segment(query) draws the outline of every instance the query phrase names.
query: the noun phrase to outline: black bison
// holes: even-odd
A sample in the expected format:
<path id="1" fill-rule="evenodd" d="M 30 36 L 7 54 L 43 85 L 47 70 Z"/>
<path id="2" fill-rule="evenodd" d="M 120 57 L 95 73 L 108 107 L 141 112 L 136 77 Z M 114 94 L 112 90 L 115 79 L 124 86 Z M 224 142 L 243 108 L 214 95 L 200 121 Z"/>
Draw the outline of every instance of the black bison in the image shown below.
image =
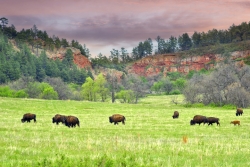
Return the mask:
<path id="1" fill-rule="evenodd" d="M 22 123 L 26 122 L 24 121 L 31 122 L 29 121 L 33 119 L 35 123 L 36 121 L 36 115 L 31 113 L 27 113 L 25 114 L 24 114 L 22 119 L 21 120 Z"/>
<path id="2" fill-rule="evenodd" d="M 220 125 L 219 120 L 219 118 L 213 117 L 207 117 L 205 121 L 206 124 L 207 122 L 209 127 L 209 125 L 213 125 L 213 123 L 217 123 L 217 126 Z"/>
<path id="3" fill-rule="evenodd" d="M 173 119 L 180 117 L 179 116 L 179 112 L 178 111 L 174 111 L 174 113 L 172 117 L 173 117 Z"/>
<path id="4" fill-rule="evenodd" d="M 231 121 L 230 124 L 234 124 L 234 125 L 238 124 L 238 127 L 240 125 L 240 121 L 238 120 L 233 120 L 235 121 Z"/>
<path id="5" fill-rule="evenodd" d="M 206 121 L 206 116 L 198 115 L 196 115 L 192 118 L 194 119 L 190 121 L 190 125 L 200 124 L 199 125 L 202 123 L 204 123 L 205 125 Z"/>
<path id="6" fill-rule="evenodd" d="M 77 124 L 80 128 L 80 122 L 78 118 L 74 116 L 67 116 L 65 120 L 65 125 L 69 127 L 69 128 L 72 127 L 72 128 L 76 126 Z"/>
<path id="7" fill-rule="evenodd" d="M 62 115 L 58 114 L 56 114 L 52 119 L 52 123 L 56 123 L 57 125 L 61 122 L 63 124 L 64 124 L 67 117 L 67 116 Z"/>
<path id="8" fill-rule="evenodd" d="M 236 116 L 239 116 L 243 114 L 243 110 L 241 108 L 237 108 L 236 112 Z"/>
<path id="9" fill-rule="evenodd" d="M 122 122 L 125 126 L 125 122 L 126 118 L 122 115 L 118 114 L 115 114 L 109 117 L 109 122 L 112 123 L 114 122 L 114 125 L 118 124 L 118 122 Z"/>

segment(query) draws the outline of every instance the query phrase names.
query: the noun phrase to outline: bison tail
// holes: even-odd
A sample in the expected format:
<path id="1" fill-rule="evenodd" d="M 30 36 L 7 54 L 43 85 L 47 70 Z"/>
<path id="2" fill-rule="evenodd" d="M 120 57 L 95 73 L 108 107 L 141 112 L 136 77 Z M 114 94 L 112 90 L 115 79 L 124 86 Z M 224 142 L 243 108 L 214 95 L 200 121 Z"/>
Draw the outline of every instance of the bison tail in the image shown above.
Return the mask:
<path id="1" fill-rule="evenodd" d="M 126 119 L 123 115 L 124 119 L 125 121 Z"/>

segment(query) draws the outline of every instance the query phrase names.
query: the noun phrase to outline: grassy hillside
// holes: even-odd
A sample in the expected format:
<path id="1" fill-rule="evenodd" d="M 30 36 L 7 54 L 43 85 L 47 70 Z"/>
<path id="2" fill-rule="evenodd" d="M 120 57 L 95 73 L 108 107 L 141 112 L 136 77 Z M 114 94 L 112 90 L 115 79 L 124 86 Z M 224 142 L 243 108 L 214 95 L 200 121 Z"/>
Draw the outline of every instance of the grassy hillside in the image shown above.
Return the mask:
<path id="1" fill-rule="evenodd" d="M 175 167 L 186 166 L 221 166 L 249 166 L 250 144 L 249 135 L 250 119 L 249 115 L 250 109 L 244 109 L 244 114 L 240 117 L 235 117 L 235 109 L 200 107 L 185 108 L 182 104 L 174 105 L 171 101 L 171 96 L 150 96 L 141 100 L 139 104 L 102 103 L 71 101 L 57 101 L 22 99 L 0 98 L 0 113 L 1 117 L 0 126 L 0 166 L 6 167 L 11 166 L 33 166 L 58 166 L 62 167 L 67 166 L 89 166 L 151 166 Z M 52 118 L 56 113 L 77 116 L 80 120 L 80 127 L 73 128 L 69 128 L 61 124 L 59 125 L 52 124 Z M 219 128 L 215 123 L 213 126 L 201 125 L 190 126 L 189 122 L 195 114 L 219 117 L 221 125 Z M 118 126 L 109 123 L 108 117 L 116 113 L 123 114 L 126 118 L 126 125 L 119 124 Z M 27 112 L 35 113 L 37 116 L 37 123 L 21 123 L 22 115 Z M 241 126 L 234 126 L 229 122 L 236 119 L 241 120 Z M 179 119 L 172 119 L 172 115 L 175 110 L 179 110 L 180 114 Z M 182 102 L 181 95 L 178 100 Z"/>

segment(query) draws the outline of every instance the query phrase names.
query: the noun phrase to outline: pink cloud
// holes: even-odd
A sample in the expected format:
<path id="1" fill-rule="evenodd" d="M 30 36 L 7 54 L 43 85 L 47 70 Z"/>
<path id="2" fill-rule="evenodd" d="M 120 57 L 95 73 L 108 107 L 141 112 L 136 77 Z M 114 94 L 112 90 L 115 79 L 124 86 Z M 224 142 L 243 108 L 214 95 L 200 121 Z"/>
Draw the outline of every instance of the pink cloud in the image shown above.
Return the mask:
<path id="1" fill-rule="evenodd" d="M 204 32 L 214 28 L 219 29 L 226 29 L 233 24 L 239 24 L 244 21 L 246 22 L 250 21 L 249 17 L 250 13 L 249 8 L 250 4 L 248 1 L 228 0 L 167 0 L 100 0 L 93 0 L 89 1 L 77 0 L 36 0 L 7 0 L 0 7 L 0 17 L 5 17 L 9 19 L 9 24 L 14 24 L 18 30 L 25 28 L 31 28 L 35 23 L 39 29 L 47 31 L 50 36 L 55 35 L 61 38 L 66 38 L 70 41 L 74 39 L 86 44 L 92 54 L 95 55 L 104 50 L 106 55 L 114 48 L 129 47 L 131 52 L 131 48 L 136 46 L 139 42 L 149 38 L 155 39 L 158 35 L 166 39 L 173 35 L 177 37 L 186 32 L 191 34 L 195 31 Z"/>

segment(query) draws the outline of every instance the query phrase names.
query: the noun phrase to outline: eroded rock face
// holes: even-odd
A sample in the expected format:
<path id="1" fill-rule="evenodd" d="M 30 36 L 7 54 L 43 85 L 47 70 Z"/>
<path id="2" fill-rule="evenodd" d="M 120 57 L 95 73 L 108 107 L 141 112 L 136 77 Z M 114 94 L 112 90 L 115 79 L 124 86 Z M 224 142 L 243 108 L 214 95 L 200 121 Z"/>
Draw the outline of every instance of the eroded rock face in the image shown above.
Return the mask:
<path id="1" fill-rule="evenodd" d="M 201 55 L 184 57 L 177 54 L 163 54 L 165 55 L 149 56 L 137 61 L 130 66 L 127 67 L 128 74 L 129 73 L 134 73 L 141 76 L 149 76 L 159 74 L 161 71 L 165 76 L 167 72 L 180 72 L 186 74 L 190 71 L 193 70 L 197 71 L 203 69 L 209 69 L 214 68 L 215 64 L 224 60 L 225 59 L 222 55 L 218 54 L 208 54 L 200 56 Z M 248 51 L 240 51 L 232 52 L 231 55 L 231 59 L 234 60 L 241 58 L 244 58 L 250 56 L 250 50 L 246 50 Z"/>
<path id="2" fill-rule="evenodd" d="M 92 69 L 91 63 L 88 58 L 81 54 L 80 50 L 72 47 L 68 47 L 64 48 L 61 48 L 54 52 L 50 53 L 48 52 L 47 54 L 49 58 L 54 59 L 52 60 L 58 59 L 62 60 L 65 56 L 66 51 L 70 48 L 73 53 L 74 60 L 73 58 L 73 60 L 76 65 L 80 68 Z"/>

